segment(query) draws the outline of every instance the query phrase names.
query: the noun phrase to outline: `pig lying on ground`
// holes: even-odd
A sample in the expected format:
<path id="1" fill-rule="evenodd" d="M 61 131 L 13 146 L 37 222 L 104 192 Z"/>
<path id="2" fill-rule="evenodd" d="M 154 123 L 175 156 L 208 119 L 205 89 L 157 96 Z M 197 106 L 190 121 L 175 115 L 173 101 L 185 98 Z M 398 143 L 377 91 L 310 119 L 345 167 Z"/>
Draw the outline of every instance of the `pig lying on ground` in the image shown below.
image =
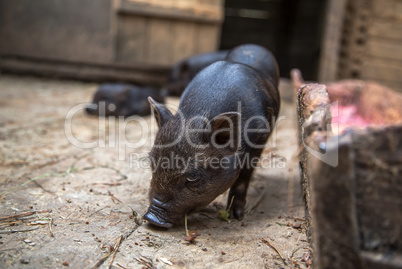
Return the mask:
<path id="1" fill-rule="evenodd" d="M 117 84 L 101 84 L 95 94 L 91 105 L 86 108 L 86 112 L 91 115 L 102 116 L 122 116 L 127 117 L 133 115 L 145 116 L 150 114 L 151 110 L 147 98 L 150 96 L 159 102 L 164 102 L 164 99 L 156 89 L 149 87 L 143 87 L 125 84 L 115 83 Z"/>
<path id="2" fill-rule="evenodd" d="M 164 106 L 149 98 L 159 128 L 150 156 L 152 171 L 152 178 L 149 195 L 150 199 L 150 206 L 144 218 L 154 225 L 168 228 L 177 223 L 181 222 L 186 214 L 204 207 L 229 188 L 228 206 L 230 217 L 241 220 L 244 216 L 247 190 L 252 173 L 265 144 L 273 129 L 280 105 L 278 88 L 279 71 L 274 56 L 264 48 L 256 45 L 243 45 L 233 49 L 224 61 L 215 62 L 201 71 L 190 83 L 181 97 L 178 112 L 174 115 Z"/>
<path id="3" fill-rule="evenodd" d="M 204 68 L 215 62 L 220 60 L 224 60 L 228 53 L 225 49 L 224 51 L 220 51 L 208 53 L 200 54 L 180 61 L 172 67 L 169 77 L 169 83 L 164 87 L 163 91 L 165 95 L 174 96 L 180 96 L 184 90 L 190 82 L 196 75 L 200 71 Z"/>

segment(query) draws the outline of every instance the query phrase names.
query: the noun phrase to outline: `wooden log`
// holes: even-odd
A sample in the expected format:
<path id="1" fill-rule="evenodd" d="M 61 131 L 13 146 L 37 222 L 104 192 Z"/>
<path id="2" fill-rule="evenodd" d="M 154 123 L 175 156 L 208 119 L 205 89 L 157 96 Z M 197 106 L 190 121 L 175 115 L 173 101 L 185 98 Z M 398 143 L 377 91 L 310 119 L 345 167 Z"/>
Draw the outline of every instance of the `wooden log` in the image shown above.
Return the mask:
<path id="1" fill-rule="evenodd" d="M 306 208 L 307 232 L 307 236 L 311 242 L 312 235 L 311 218 L 312 215 L 311 210 L 312 210 L 310 185 L 308 176 L 310 167 L 308 165 L 308 153 L 305 147 L 305 145 L 309 144 L 309 140 L 311 137 L 315 137 L 315 132 L 319 129 L 326 132 L 328 127 L 327 124 L 329 119 L 325 119 L 324 115 L 321 111 L 327 111 L 329 102 L 329 97 L 325 85 L 317 84 L 306 84 L 299 89 L 298 94 L 298 109 L 297 113 L 298 117 L 298 124 L 299 144 L 303 149 L 300 154 L 301 180 Z M 301 75 L 297 80 L 302 81 Z M 307 126 L 306 123 L 310 123 Z M 317 151 L 317 148 L 313 149 Z"/>

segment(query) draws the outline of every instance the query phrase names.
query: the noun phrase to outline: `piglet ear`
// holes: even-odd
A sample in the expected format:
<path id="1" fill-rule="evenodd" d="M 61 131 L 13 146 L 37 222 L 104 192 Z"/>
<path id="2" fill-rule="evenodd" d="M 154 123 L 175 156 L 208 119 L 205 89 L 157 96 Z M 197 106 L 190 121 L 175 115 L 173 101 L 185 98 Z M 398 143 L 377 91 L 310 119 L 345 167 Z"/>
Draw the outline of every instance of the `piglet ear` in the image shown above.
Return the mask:
<path id="1" fill-rule="evenodd" d="M 152 109 L 159 128 L 161 128 L 172 116 L 172 114 L 164 105 L 157 102 L 151 97 L 148 97 L 148 102 L 150 103 L 151 109 Z"/>
<path id="2" fill-rule="evenodd" d="M 240 130 L 241 114 L 237 112 L 225 112 L 227 113 L 222 113 L 216 116 L 207 124 L 205 134 L 207 135 L 207 139 L 213 146 L 222 151 L 224 155 L 234 154 L 238 149 L 240 141 Z"/>

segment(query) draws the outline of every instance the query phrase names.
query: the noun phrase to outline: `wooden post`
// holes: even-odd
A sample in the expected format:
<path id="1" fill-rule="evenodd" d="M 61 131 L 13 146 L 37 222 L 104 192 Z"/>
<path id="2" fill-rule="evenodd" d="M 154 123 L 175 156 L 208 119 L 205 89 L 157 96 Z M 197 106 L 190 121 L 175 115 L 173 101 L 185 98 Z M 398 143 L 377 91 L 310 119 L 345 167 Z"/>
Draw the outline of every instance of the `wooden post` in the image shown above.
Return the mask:
<path id="1" fill-rule="evenodd" d="M 344 20 L 344 16 L 347 0 L 328 0 L 327 7 L 325 23 L 323 36 L 321 53 L 318 78 L 319 76 L 319 81 L 324 82 L 333 81 L 337 79 L 338 64 L 339 60 L 340 42 L 342 31 L 343 24 Z"/>

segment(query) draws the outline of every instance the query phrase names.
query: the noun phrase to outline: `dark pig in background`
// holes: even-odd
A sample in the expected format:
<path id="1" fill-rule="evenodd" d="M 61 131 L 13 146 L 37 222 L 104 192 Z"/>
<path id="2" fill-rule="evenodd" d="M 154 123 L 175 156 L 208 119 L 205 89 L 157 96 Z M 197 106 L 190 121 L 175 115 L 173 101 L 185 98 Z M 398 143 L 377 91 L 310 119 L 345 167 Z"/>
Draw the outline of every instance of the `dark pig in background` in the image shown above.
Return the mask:
<path id="1" fill-rule="evenodd" d="M 181 96 L 184 90 L 190 82 L 196 75 L 200 71 L 204 68 L 215 62 L 220 60 L 224 60 L 229 51 L 225 50 L 221 51 L 199 54 L 186 59 L 181 60 L 172 67 L 169 77 L 169 83 L 164 87 L 163 91 L 164 95 L 175 96 Z"/>
<path id="2" fill-rule="evenodd" d="M 95 92 L 92 103 L 86 108 L 86 112 L 91 115 L 102 116 L 120 116 L 127 117 L 133 115 L 143 116 L 150 115 L 151 110 L 147 98 L 150 96 L 159 102 L 164 102 L 164 98 L 160 94 L 158 90 L 150 87 L 144 87 L 126 84 L 114 83 L 106 83 L 100 85 L 97 91 Z"/>
<path id="3" fill-rule="evenodd" d="M 280 107 L 280 100 L 277 86 L 279 74 L 277 64 L 273 55 L 263 47 L 249 44 L 236 47 L 228 55 L 226 60 L 215 62 L 198 73 L 188 86 L 182 95 L 177 113 L 173 115 L 165 106 L 149 98 L 159 129 L 150 153 L 152 172 L 152 179 L 149 193 L 150 205 L 144 218 L 154 225 L 167 228 L 181 222 L 186 214 L 205 207 L 218 196 L 230 188 L 227 206 L 231 217 L 241 220 L 244 216 L 247 190 L 255 164 L 255 159 L 259 157 L 268 138 L 272 132 Z"/>

